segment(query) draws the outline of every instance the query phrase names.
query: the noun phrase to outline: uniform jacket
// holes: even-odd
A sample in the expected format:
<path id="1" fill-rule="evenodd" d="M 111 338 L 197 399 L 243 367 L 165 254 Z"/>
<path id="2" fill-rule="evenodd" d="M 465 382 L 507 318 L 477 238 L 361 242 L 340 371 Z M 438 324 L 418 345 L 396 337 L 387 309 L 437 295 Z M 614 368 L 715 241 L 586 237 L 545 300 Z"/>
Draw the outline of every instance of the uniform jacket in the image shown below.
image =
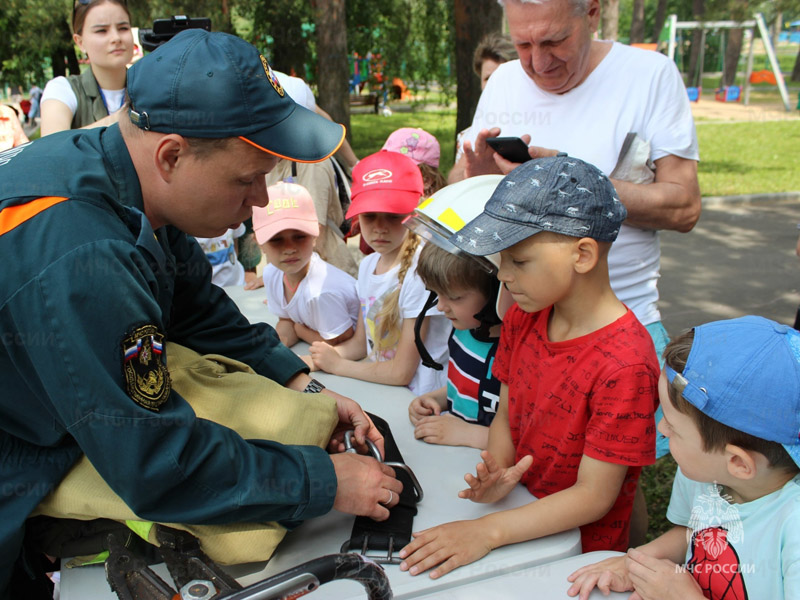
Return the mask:
<path id="1" fill-rule="evenodd" d="M 333 465 L 323 449 L 305 446 L 285 446 L 269 441 L 245 441 L 226 427 L 195 418 L 190 406 L 169 386 L 164 345 L 168 339 L 203 353 L 217 353 L 245 362 L 260 374 L 282 383 L 306 368 L 301 360 L 278 341 L 275 331 L 265 324 L 250 325 L 224 291 L 210 283 L 211 269 L 198 244 L 170 225 L 153 231 L 144 213 L 139 181 L 117 125 L 107 128 L 62 132 L 0 154 L 0 255 L 4 260 L 0 291 L 0 596 L 21 541 L 24 520 L 83 452 L 115 492 L 142 518 L 155 521 L 206 524 L 234 522 L 278 521 L 286 525 L 330 511 L 336 489 Z M 129 361 L 133 355 L 150 361 Z"/>

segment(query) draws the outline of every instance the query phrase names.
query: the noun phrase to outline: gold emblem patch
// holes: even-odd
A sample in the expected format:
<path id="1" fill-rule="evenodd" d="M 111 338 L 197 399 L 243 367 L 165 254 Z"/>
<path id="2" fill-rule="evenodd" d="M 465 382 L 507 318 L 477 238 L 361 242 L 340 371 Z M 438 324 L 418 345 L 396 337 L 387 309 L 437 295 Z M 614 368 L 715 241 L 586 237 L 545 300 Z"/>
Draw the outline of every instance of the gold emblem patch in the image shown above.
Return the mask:
<path id="1" fill-rule="evenodd" d="M 281 97 L 283 97 L 285 93 L 283 88 L 280 82 L 268 63 L 266 59 L 263 55 L 259 55 L 263 67 L 266 75 L 272 86 Z"/>
<path id="2" fill-rule="evenodd" d="M 158 411 L 168 398 L 171 388 L 171 380 L 165 365 L 165 359 L 163 342 L 164 338 L 155 325 L 144 325 L 133 330 L 122 342 L 123 367 L 128 395 L 139 405 L 150 410 Z"/>

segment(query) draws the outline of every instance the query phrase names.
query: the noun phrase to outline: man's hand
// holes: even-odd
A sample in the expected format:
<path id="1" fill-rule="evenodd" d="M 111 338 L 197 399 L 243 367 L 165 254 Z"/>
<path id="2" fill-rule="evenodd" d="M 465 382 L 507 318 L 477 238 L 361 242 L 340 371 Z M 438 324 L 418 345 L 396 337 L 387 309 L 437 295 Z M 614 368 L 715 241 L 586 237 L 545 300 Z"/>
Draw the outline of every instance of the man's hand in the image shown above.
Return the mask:
<path id="1" fill-rule="evenodd" d="M 465 173 L 466 178 L 486 174 L 508 174 L 520 164 L 507 160 L 494 151 L 486 142 L 486 138 L 499 136 L 501 131 L 498 127 L 489 130 L 485 129 L 479 132 L 474 144 L 468 141 L 464 142 L 464 157 L 466 162 Z M 555 156 L 558 154 L 558 150 L 529 145 L 528 152 L 532 159 Z M 526 145 L 530 143 L 531 135 L 525 134 L 520 137 Z"/>
<path id="2" fill-rule="evenodd" d="M 423 418 L 434 415 L 439 415 L 441 411 L 441 407 L 436 399 L 431 394 L 424 394 L 415 398 L 409 405 L 409 419 L 413 425 L 417 425 L 419 421 Z"/>
<path id="3" fill-rule="evenodd" d="M 626 564 L 630 579 L 634 588 L 642 600 L 702 600 L 704 596 L 698 583 L 689 572 L 667 559 L 661 559 L 653 557 L 635 549 L 629 549 L 626 558 Z"/>
<path id="4" fill-rule="evenodd" d="M 354 430 L 355 442 L 363 446 L 367 437 L 378 447 L 383 457 L 385 449 L 383 437 L 363 410 L 358 403 L 327 388 L 320 392 L 328 395 L 336 400 L 339 423 L 335 429 L 328 448 L 332 452 L 341 452 L 345 450 L 344 437 L 345 431 Z"/>
<path id="5" fill-rule="evenodd" d="M 465 479 L 470 488 L 459 492 L 458 497 L 482 503 L 492 503 L 505 497 L 517 484 L 533 462 L 533 457 L 529 455 L 522 458 L 517 464 L 507 468 L 501 468 L 497 463 L 488 450 L 483 450 L 480 455 L 484 462 L 477 465 L 476 470 L 476 475 L 466 474 Z"/>
<path id="6" fill-rule="evenodd" d="M 389 509 L 397 504 L 404 485 L 395 478 L 394 470 L 371 457 L 350 453 L 342 453 L 331 456 L 337 479 L 337 490 L 334 502 L 334 508 L 344 513 L 368 517 L 380 521 L 389 518 Z"/>
<path id="7" fill-rule="evenodd" d="M 312 360 L 317 369 L 330 373 L 335 374 L 336 366 L 343 359 L 334 347 L 325 342 L 315 342 L 310 345 L 309 352 Z"/>
<path id="8" fill-rule="evenodd" d="M 436 579 L 458 567 L 478 560 L 490 552 L 493 548 L 489 543 L 484 524 L 480 520 L 452 522 L 413 534 L 414 540 L 402 549 L 399 555 L 402 560 L 399 570 L 408 571 L 412 575 L 416 575 L 434 567 L 438 567 L 430 574 L 431 579 Z"/>
<path id="9" fill-rule="evenodd" d="M 570 574 L 566 579 L 573 584 L 567 591 L 567 595 L 573 597 L 579 594 L 579 600 L 588 600 L 591 591 L 596 587 L 606 596 L 612 591 L 619 592 L 630 591 L 634 589 L 627 571 L 625 555 L 606 559 L 597 563 L 585 566 Z"/>
<path id="10" fill-rule="evenodd" d="M 481 130 L 473 144 L 469 141 L 465 141 L 463 147 L 466 163 L 465 174 L 467 178 L 487 174 L 497 174 L 501 173 L 494 159 L 495 152 L 490 148 L 486 142 L 486 138 L 499 136 L 501 131 L 500 128 L 493 128 L 489 130 L 485 129 Z"/>

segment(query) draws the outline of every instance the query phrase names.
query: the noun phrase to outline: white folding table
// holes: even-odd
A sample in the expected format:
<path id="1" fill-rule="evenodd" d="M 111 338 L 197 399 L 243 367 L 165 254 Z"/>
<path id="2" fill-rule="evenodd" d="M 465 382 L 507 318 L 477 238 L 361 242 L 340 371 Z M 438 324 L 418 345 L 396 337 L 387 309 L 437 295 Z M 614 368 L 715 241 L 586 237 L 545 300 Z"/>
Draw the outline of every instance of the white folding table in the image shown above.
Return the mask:
<path id="1" fill-rule="evenodd" d="M 406 463 L 412 468 L 425 493 L 414 521 L 414 531 L 455 520 L 472 519 L 499 510 L 516 507 L 535 500 L 522 485 L 499 503 L 487 505 L 459 499 L 456 492 L 466 487 L 463 477 L 466 472 L 473 472 L 480 459 L 479 451 L 471 448 L 431 445 L 415 439 L 406 408 L 414 396 L 407 388 L 377 384 L 317 372 L 313 375 L 331 389 L 354 399 L 366 410 L 382 417 L 390 424 L 395 440 Z M 580 530 L 574 529 L 560 534 L 497 549 L 475 563 L 460 568 L 437 580 L 430 579 L 426 573 L 413 577 L 395 565 L 384 565 L 396 598 L 437 597 L 442 593 L 483 581 L 507 581 L 516 587 L 510 574 L 529 571 L 533 567 L 580 554 Z M 317 557 L 338 552 L 343 544 L 350 536 L 354 517 L 333 511 L 327 515 L 309 520 L 288 534 L 268 563 L 234 566 L 230 571 L 245 586 Z M 115 600 L 104 579 L 102 566 L 62 571 L 61 600 Z M 277 321 L 263 302 L 263 290 L 245 291 L 241 288 L 225 288 L 251 322 L 261 321 L 273 324 Z M 326 599 L 364 598 L 364 591 L 360 584 L 349 581 L 336 581 L 325 585 L 317 594 Z M 293 349 L 300 354 L 306 353 L 307 345 L 299 344 Z M 530 588 L 523 584 L 518 591 L 529 594 Z M 562 588 L 568 587 L 564 578 Z M 462 598 L 460 591 L 454 597 Z"/>

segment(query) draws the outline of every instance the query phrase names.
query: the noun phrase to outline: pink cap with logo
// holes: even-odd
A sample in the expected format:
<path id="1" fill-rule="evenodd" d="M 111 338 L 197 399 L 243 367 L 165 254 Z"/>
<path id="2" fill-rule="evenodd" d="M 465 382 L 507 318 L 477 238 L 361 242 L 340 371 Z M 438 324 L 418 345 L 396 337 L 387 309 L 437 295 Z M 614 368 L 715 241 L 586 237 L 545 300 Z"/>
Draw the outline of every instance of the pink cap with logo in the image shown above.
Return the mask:
<path id="1" fill-rule="evenodd" d="M 283 182 L 268 187 L 269 202 L 266 207 L 253 207 L 253 227 L 258 244 L 263 244 L 282 231 L 293 229 L 301 231 L 315 237 L 319 235 L 319 226 L 315 206 L 308 190 L 299 184 Z"/>
<path id="2" fill-rule="evenodd" d="M 423 194 L 423 181 L 419 169 L 414 161 L 399 153 L 384 150 L 361 159 L 353 169 L 351 190 L 352 200 L 345 218 L 350 218 L 362 213 L 377 212 L 400 214 L 409 214 L 416 208 Z"/>
<path id="3" fill-rule="evenodd" d="M 403 154 L 409 157 L 417 164 L 426 164 L 435 168 L 439 168 L 440 146 L 437 139 L 431 134 L 420 128 L 400 128 L 393 132 L 387 139 L 382 149 Z"/>

